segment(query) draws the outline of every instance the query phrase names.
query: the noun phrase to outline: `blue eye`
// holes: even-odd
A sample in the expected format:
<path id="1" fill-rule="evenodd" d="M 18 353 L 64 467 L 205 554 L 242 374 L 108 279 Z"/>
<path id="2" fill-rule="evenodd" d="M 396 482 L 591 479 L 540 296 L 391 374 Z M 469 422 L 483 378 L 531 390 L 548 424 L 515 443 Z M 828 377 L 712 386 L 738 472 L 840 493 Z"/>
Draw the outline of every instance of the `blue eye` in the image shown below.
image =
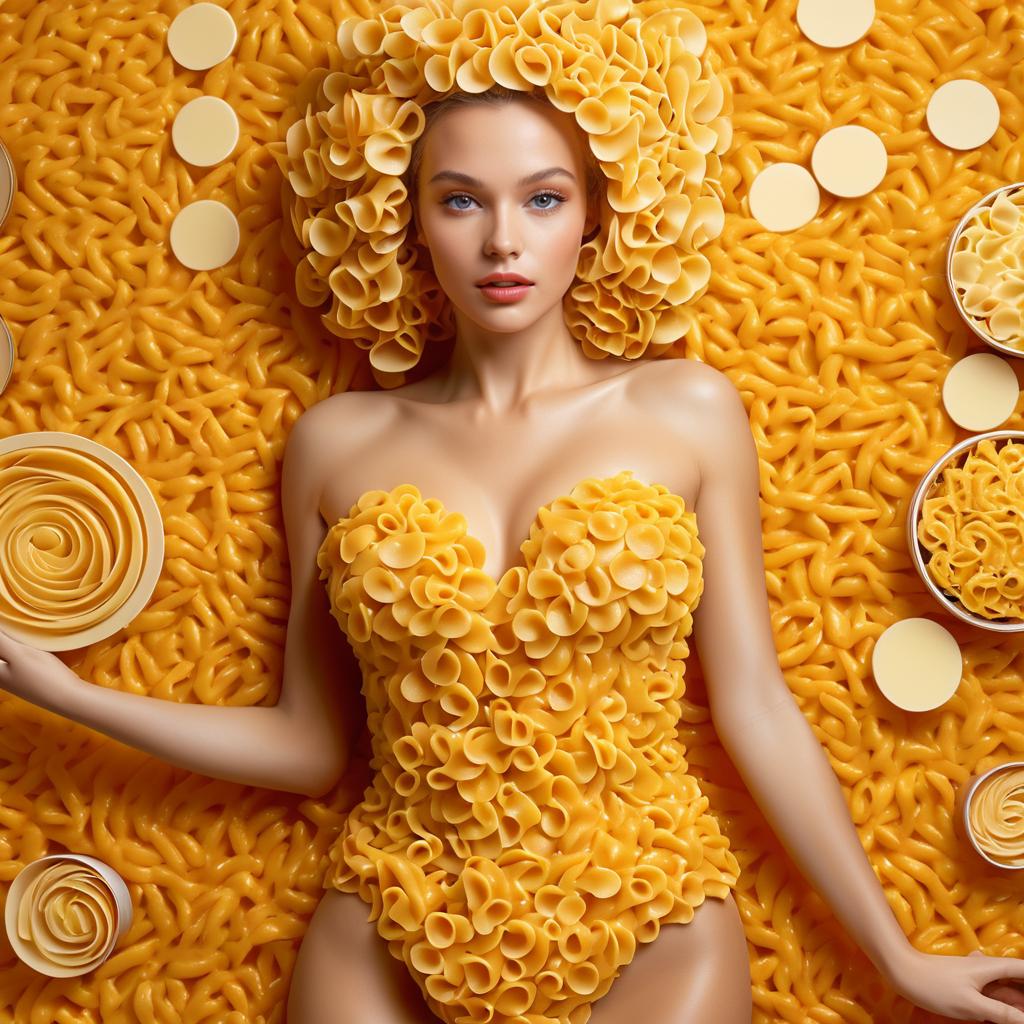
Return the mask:
<path id="1" fill-rule="evenodd" d="M 558 202 L 534 207 L 538 211 L 544 213 L 552 212 L 567 200 L 566 196 L 554 190 L 546 190 L 531 196 L 531 201 L 547 197 L 557 200 Z M 471 208 L 465 205 L 452 206 L 448 204 L 454 200 L 466 199 L 475 202 L 472 196 L 465 193 L 451 193 L 440 202 L 449 209 L 461 211 L 465 211 Z"/>

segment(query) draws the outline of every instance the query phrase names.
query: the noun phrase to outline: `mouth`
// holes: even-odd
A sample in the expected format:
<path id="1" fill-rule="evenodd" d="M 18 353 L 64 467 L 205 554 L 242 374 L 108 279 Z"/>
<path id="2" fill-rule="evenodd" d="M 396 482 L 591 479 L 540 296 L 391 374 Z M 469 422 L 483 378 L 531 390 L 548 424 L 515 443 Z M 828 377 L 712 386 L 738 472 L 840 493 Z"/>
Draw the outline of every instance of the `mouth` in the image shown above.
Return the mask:
<path id="1" fill-rule="evenodd" d="M 526 296 L 533 284 L 523 279 L 494 276 L 493 280 L 483 279 L 486 283 L 478 284 L 478 289 L 485 300 L 491 303 L 506 304 L 518 302 Z"/>
<path id="2" fill-rule="evenodd" d="M 528 286 L 533 284 L 533 282 L 518 274 L 506 273 L 496 273 L 485 276 L 476 282 L 476 286 L 481 288 L 494 287 L 507 287 Z"/>

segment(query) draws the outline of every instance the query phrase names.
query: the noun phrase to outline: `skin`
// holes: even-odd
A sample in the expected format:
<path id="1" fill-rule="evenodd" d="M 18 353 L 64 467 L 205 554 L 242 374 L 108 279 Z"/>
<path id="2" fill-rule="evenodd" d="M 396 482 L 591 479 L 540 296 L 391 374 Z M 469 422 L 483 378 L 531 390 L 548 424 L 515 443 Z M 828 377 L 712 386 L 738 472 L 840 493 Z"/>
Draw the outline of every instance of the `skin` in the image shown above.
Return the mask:
<path id="1" fill-rule="evenodd" d="M 703 665 L 712 718 L 724 746 L 791 857 L 891 985 L 917 1005 L 955 1018 L 1024 1024 L 1017 990 L 997 979 L 1024 978 L 1022 961 L 982 955 L 934 956 L 916 951 L 901 931 L 860 844 L 832 768 L 790 692 L 777 661 L 764 578 L 757 455 L 741 397 L 725 375 L 696 360 L 589 360 L 571 337 L 560 310 L 582 240 L 594 222 L 583 188 L 582 139 L 569 115 L 519 102 L 500 107 L 470 106 L 444 113 L 429 129 L 416 191 L 417 229 L 456 312 L 457 336 L 450 365 L 420 382 L 386 392 L 338 394 L 305 412 L 288 439 L 281 493 L 293 578 L 281 700 L 274 707 L 232 708 L 177 704 L 89 685 L 57 659 L 0 633 L 0 686 L 26 699 L 177 764 L 217 777 L 321 796 L 350 766 L 365 711 L 359 693 L 359 669 L 331 614 L 314 559 L 329 529 L 367 490 L 411 482 L 463 516 L 486 550 L 485 570 L 497 578 L 514 563 L 538 509 L 589 476 L 606 477 L 628 467 L 639 480 L 663 483 L 695 511 L 703 544 L 705 590 L 694 616 L 693 638 Z M 654 943 L 642 944 L 589 1017 L 596 1024 L 750 1021 L 752 1011 L 748 953 L 738 907 L 731 897 L 706 899 L 688 925 L 666 925 Z M 326 890 L 298 955 L 288 1005 L 289 1024 L 406 1024 L 435 1020 L 404 965 L 390 956 L 359 896 Z M 513 269 L 537 283 L 523 301 L 497 306 L 482 297 L 473 283 L 487 272 Z M 519 177 L 556 165 L 570 171 L 523 187 Z M 430 179 L 447 169 L 479 179 L 479 187 Z M 557 203 L 537 197 L 552 188 L 566 197 Z M 734 642 L 739 622 L 745 643 Z"/>

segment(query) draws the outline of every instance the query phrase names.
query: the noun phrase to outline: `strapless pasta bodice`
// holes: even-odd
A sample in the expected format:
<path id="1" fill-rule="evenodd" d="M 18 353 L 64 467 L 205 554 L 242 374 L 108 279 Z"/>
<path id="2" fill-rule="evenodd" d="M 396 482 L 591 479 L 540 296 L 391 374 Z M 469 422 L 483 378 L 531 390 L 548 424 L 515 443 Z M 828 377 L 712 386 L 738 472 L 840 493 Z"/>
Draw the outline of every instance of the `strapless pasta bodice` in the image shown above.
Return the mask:
<path id="1" fill-rule="evenodd" d="M 725 897 L 740 871 L 676 740 L 692 616 L 702 592 L 702 547 L 694 513 L 663 485 L 642 483 L 625 470 L 612 478 L 589 478 L 539 510 L 520 549 L 521 560 L 496 580 L 484 571 L 484 546 L 467 529 L 465 517 L 409 484 L 368 492 L 329 530 L 317 559 L 335 617 L 360 661 L 372 749 L 372 781 L 344 824 L 324 884 L 362 895 L 395 956 L 405 959 L 436 1013 L 452 1021 L 480 998 L 497 1009 L 492 1021 L 559 1021 L 596 999 L 633 954 L 636 942 L 653 940 L 661 923 L 688 921 L 707 894 Z"/>

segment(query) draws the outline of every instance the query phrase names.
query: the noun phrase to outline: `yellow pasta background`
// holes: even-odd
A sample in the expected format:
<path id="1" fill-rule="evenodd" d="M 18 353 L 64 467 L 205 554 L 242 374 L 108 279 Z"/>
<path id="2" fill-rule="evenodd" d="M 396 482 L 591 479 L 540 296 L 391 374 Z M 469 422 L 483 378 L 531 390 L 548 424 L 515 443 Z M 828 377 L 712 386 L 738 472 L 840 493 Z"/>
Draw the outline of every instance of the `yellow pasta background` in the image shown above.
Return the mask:
<path id="1" fill-rule="evenodd" d="M 876 873 L 912 944 L 928 952 L 1024 955 L 1018 876 L 988 869 L 952 831 L 954 788 L 972 773 L 1022 753 L 1021 639 L 983 634 L 943 617 L 963 648 L 966 676 L 947 707 L 911 715 L 888 706 L 870 678 L 870 650 L 881 631 L 898 618 L 938 612 L 905 552 L 905 513 L 916 479 L 961 435 L 941 407 L 941 381 L 953 361 L 980 345 L 958 319 L 943 278 L 946 239 L 964 210 L 995 186 L 1024 178 L 1024 3 L 882 0 L 869 36 L 846 50 L 821 50 L 798 33 L 794 1 L 770 5 L 694 3 L 733 95 L 734 146 L 723 157 L 726 230 L 703 250 L 713 263 L 710 289 L 694 305 L 700 329 L 677 351 L 725 370 L 745 397 L 761 458 L 766 578 L 780 662 L 798 703 L 827 750 Z M 8 0 L 0 12 L 0 133 L 17 166 L 21 191 L 0 237 L 0 307 L 20 354 L 0 407 L 0 436 L 38 429 L 72 430 L 107 445 L 139 469 L 161 504 L 167 543 L 164 570 L 148 609 L 116 636 L 64 659 L 91 683 L 182 701 L 246 705 L 277 700 L 290 587 L 278 488 L 285 438 L 302 410 L 337 390 L 370 382 L 363 354 L 332 339 L 296 299 L 281 239 L 280 176 L 267 150 L 307 69 L 325 63 L 339 17 L 373 7 L 304 0 L 239 0 L 230 7 L 240 32 L 234 56 L 205 73 L 176 66 L 164 44 L 167 27 L 184 2 Z M 0 879 L 7 885 L 24 863 L 65 848 L 105 859 L 128 881 L 137 916 L 114 956 L 91 976 L 55 982 L 32 973 L 3 942 L 0 963 L 0 1022 L 282 1022 L 295 955 L 319 897 L 329 848 L 364 779 L 354 777 L 323 801 L 193 776 L 4 694 L 0 699 Z M 738 896 L 750 947 L 756 1023 L 934 1020 L 893 995 L 783 852 L 715 739 L 696 658 L 690 659 L 681 741 L 743 868 Z M 807 163 L 815 141 L 828 129 L 852 122 L 878 131 L 889 153 L 888 175 L 874 194 L 855 200 L 824 198 L 818 218 L 789 236 L 765 232 L 749 215 L 745 197 L 758 170 L 779 159 Z M 980 151 L 950 151 L 928 135 L 924 108 L 934 87 L 953 77 L 975 77 L 993 89 L 1001 108 L 1000 130 Z M 239 215 L 243 238 L 237 258 L 222 270 L 193 274 L 171 256 L 166 236 L 176 210 L 198 198 L 221 199 Z M 238 111 L 242 136 L 234 157 L 212 168 L 192 171 L 175 156 L 169 134 L 174 115 L 190 98 L 220 95 Z"/>

